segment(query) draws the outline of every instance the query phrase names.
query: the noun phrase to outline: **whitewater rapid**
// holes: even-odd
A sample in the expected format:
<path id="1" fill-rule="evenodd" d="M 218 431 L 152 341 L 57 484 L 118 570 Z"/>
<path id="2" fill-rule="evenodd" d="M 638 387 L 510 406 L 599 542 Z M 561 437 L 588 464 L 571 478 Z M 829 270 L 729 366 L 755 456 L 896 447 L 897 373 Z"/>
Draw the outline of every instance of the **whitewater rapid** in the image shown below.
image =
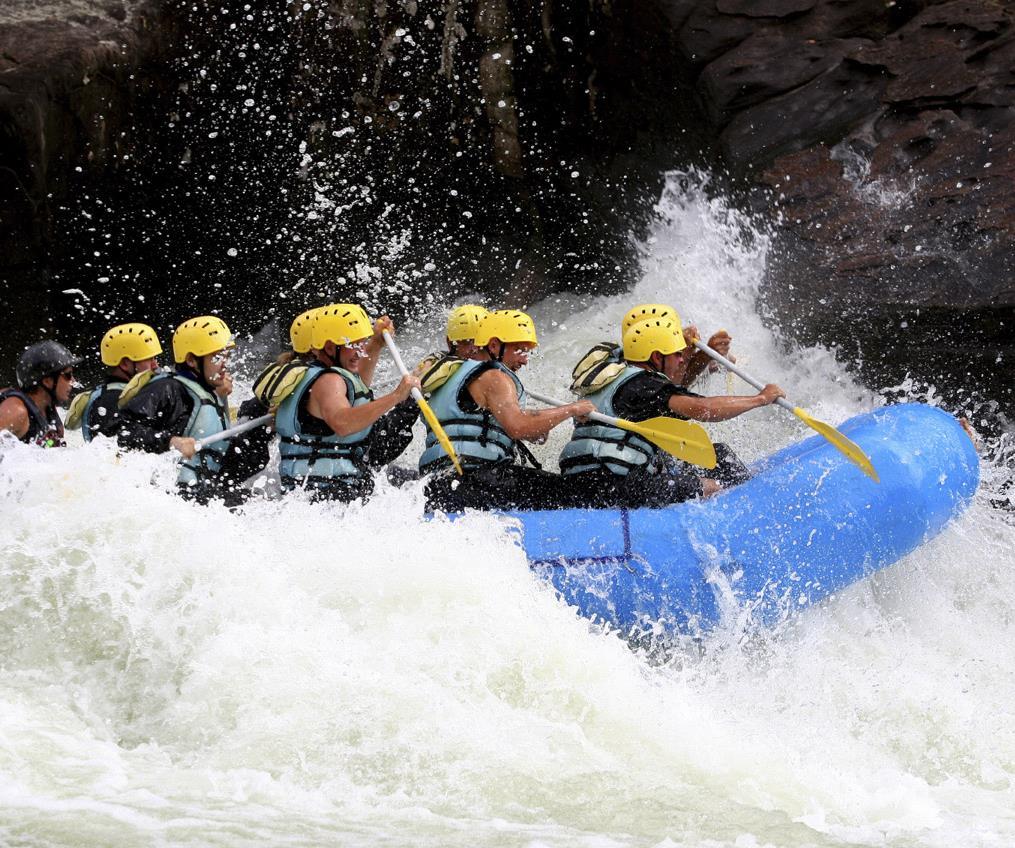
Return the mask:
<path id="1" fill-rule="evenodd" d="M 1001 473 L 986 468 L 984 489 L 961 520 L 902 562 L 770 631 L 745 630 L 735 618 L 706 638 L 647 653 L 578 617 L 531 574 L 505 520 L 487 514 L 424 522 L 422 488 L 381 486 L 367 505 L 311 504 L 299 497 L 254 501 L 239 512 L 181 502 L 172 493 L 174 471 L 168 458 L 118 454 L 102 439 L 64 452 L 8 448 L 0 459 L 0 845 L 169 845 L 756 846 L 1011 846 L 1015 837 L 1015 522 L 988 502 Z M 671 302 L 704 333 L 725 327 L 744 366 L 791 391 L 791 399 L 832 424 L 883 401 L 851 380 L 828 350 L 786 349 L 758 315 L 757 295 L 767 251 L 767 239 L 723 203 L 673 175 L 642 250 L 644 275 L 634 292 L 618 297 L 557 296 L 533 308 L 542 344 L 523 379 L 539 391 L 562 395 L 573 363 L 593 342 L 615 337 L 620 315 L 633 302 Z M 709 430 L 751 460 L 805 435 L 792 417 L 770 407 Z M 399 333 L 407 361 L 433 348 L 441 316 Z M 563 433 L 535 452 L 552 462 L 567 435 Z M 711 394 L 727 391 L 725 375 L 712 375 L 703 385 Z"/>

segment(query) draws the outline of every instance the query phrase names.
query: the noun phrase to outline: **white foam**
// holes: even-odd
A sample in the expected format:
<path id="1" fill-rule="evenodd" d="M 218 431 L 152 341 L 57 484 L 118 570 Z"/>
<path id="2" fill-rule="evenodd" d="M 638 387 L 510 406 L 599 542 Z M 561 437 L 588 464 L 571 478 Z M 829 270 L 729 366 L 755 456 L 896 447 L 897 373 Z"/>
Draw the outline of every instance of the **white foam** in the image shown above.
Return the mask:
<path id="1" fill-rule="evenodd" d="M 0 457 L 0 716 L 0 834 L 11 844 L 674 845 L 1008 845 L 1015 836 L 1015 676 L 1013 528 L 981 499 L 955 527 L 896 566 L 769 633 L 718 632 L 703 643 L 649 658 L 575 615 L 531 575 L 506 519 L 474 514 L 454 523 L 423 520 L 421 487 L 382 488 L 367 506 L 313 505 L 299 498 L 253 503 L 239 513 L 181 502 L 172 494 L 173 468 L 168 458 L 117 454 L 103 439 L 70 451 L 5 450 Z M 535 307 L 541 328 L 542 350 L 528 376 L 533 385 L 561 395 L 573 361 L 589 343 L 612 337 L 621 314 L 634 301 L 669 301 L 706 333 L 723 325 L 751 370 L 794 390 L 794 398 L 833 423 L 875 403 L 824 350 L 783 350 L 754 307 L 767 244 L 745 221 L 699 191 L 665 196 L 645 257 L 645 278 L 630 295 L 586 301 L 562 297 Z M 759 455 L 803 435 L 790 415 L 763 409 L 717 430 L 747 456 Z M 409 359 L 434 345 L 409 327 L 399 336 Z M 726 380 L 717 374 L 707 387 L 724 392 Z M 551 460 L 560 442 L 536 451 Z"/>

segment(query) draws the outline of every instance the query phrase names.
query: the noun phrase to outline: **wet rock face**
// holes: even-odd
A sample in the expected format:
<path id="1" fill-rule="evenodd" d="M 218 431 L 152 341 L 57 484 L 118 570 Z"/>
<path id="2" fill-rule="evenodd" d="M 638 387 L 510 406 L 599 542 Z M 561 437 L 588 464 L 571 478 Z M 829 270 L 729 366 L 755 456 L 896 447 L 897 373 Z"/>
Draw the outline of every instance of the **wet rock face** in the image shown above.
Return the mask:
<path id="1" fill-rule="evenodd" d="M 104 0 L 69 4 L 13 1 L 0 9 L 0 306 L 7 320 L 0 352 L 15 352 L 41 335 L 53 333 L 51 308 L 54 300 L 54 277 L 60 274 L 59 256 L 68 234 L 60 222 L 62 204 L 91 180 L 115 181 L 129 164 L 135 148 L 138 106 L 152 97 L 173 32 L 158 18 L 156 0 Z M 1 371 L 5 380 L 9 376 L 6 362 Z"/>
<path id="2" fill-rule="evenodd" d="M 560 288 L 615 290 L 629 282 L 637 266 L 629 234 L 648 218 L 661 185 L 661 172 L 696 155 L 703 137 L 680 127 L 703 128 L 674 45 L 674 11 L 643 0 L 598 4 L 517 4 L 509 0 L 295 3 L 222 0 L 209 4 L 181 0 L 104 6 L 105 0 L 52 0 L 50 18 L 12 21 L 0 30 L 0 55 L 15 51 L 3 74 L 29 102 L 25 113 L 0 105 L 0 137 L 12 140 L 5 154 L 16 177 L 2 190 L 23 208 L 5 221 L 4 237 L 18 252 L 14 291 L 46 291 L 63 336 L 88 347 L 111 319 L 155 322 L 164 333 L 196 309 L 219 310 L 243 330 L 276 318 L 284 328 L 292 314 L 324 298 L 364 300 L 396 314 L 473 289 L 522 305 Z M 61 116 L 44 146 L 30 114 Z M 20 322 L 29 341 L 40 321 L 28 314 Z M 82 4 L 95 12 L 71 21 Z"/>
<path id="3" fill-rule="evenodd" d="M 700 4 L 679 36 L 683 51 L 698 69 L 697 90 L 720 141 L 724 161 L 752 188 L 754 207 L 770 220 L 775 237 L 765 294 L 771 314 L 795 340 L 838 345 L 856 370 L 876 386 L 897 384 L 907 377 L 933 379 L 960 404 L 973 389 L 1000 402 L 1009 415 L 1015 408 L 1015 267 L 1015 211 L 1011 199 L 1015 160 L 1015 14 L 1010 5 L 990 0 L 902 3 L 829 2 L 743 5 L 721 1 Z"/>
<path id="4" fill-rule="evenodd" d="M 996 133 L 973 126 L 950 111 L 925 111 L 890 135 L 869 160 L 821 147 L 781 158 L 764 176 L 776 192 L 784 220 L 768 272 L 768 302 L 774 316 L 800 341 L 836 343 L 876 385 L 897 385 L 908 376 L 932 380 L 959 404 L 972 392 L 998 400 L 1010 416 L 1015 355 L 1015 213 L 1010 196 L 1015 180 L 1015 135 L 1010 128 Z"/>

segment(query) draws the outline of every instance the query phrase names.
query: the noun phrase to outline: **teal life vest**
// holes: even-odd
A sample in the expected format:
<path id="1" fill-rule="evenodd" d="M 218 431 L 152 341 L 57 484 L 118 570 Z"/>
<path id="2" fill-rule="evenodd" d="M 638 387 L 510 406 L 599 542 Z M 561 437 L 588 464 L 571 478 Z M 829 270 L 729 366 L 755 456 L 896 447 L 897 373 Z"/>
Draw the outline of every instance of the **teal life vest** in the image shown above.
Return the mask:
<path id="1" fill-rule="evenodd" d="M 124 382 L 111 382 L 106 384 L 101 384 L 91 391 L 83 413 L 81 417 L 81 423 L 82 437 L 86 443 L 90 442 L 94 437 L 91 428 L 91 412 L 95 403 L 104 392 L 110 389 L 118 390 L 122 391 L 128 383 Z M 117 410 L 113 409 L 114 415 Z"/>
<path id="2" fill-rule="evenodd" d="M 228 406 L 226 401 L 196 381 L 175 372 L 151 378 L 158 379 L 164 376 L 175 380 L 185 388 L 193 403 L 193 408 L 182 435 L 196 439 L 204 439 L 229 428 Z M 182 460 L 178 475 L 178 483 L 187 486 L 193 486 L 218 474 L 230 442 L 226 439 L 211 443 L 195 454 L 193 458 Z"/>
<path id="3" fill-rule="evenodd" d="M 576 425 L 570 440 L 561 453 L 560 466 L 563 475 L 568 476 L 583 472 L 605 468 L 618 475 L 627 475 L 632 469 L 643 467 L 655 458 L 658 450 L 652 443 L 634 433 L 610 425 L 591 421 Z M 613 405 L 616 392 L 634 377 L 645 374 L 645 370 L 632 366 L 626 366 L 623 371 L 602 388 L 587 397 L 601 413 L 613 417 L 618 417 Z"/>
<path id="4" fill-rule="evenodd" d="M 498 369 L 509 375 L 515 383 L 520 406 L 525 402 L 525 393 L 521 382 L 515 373 L 499 362 L 470 360 L 461 364 L 449 378 L 431 395 L 430 405 L 448 436 L 464 468 L 514 460 L 517 446 L 515 441 L 506 433 L 492 413 L 477 406 L 474 411 L 466 412 L 459 402 L 468 381 L 478 376 L 477 370 Z M 450 460 L 431 430 L 427 428 L 425 449 L 419 461 L 420 472 L 429 472 L 450 466 Z"/>
<path id="5" fill-rule="evenodd" d="M 317 480 L 322 484 L 338 480 L 359 479 L 368 473 L 364 458 L 368 450 L 373 424 L 346 437 L 337 434 L 319 435 L 304 432 L 299 420 L 301 404 L 315 381 L 327 372 L 336 373 L 343 377 L 350 406 L 360 406 L 373 400 L 373 393 L 357 375 L 337 366 L 326 367 L 319 363 L 313 363 L 294 390 L 281 402 L 276 413 L 275 424 L 280 446 L 280 475 L 284 485 L 291 488 L 304 482 Z M 321 427 L 328 428 L 322 420 Z"/>

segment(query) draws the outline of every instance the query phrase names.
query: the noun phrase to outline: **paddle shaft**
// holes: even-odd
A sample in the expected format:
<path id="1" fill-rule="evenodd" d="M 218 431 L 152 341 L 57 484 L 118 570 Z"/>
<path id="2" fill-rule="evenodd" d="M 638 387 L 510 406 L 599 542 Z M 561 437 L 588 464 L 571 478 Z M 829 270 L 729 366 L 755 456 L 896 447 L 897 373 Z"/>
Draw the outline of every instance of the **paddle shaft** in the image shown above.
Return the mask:
<path id="1" fill-rule="evenodd" d="M 450 439 L 433 411 L 418 388 L 413 388 L 410 393 L 419 407 L 426 423 L 432 431 L 443 449 L 450 459 L 457 474 L 462 475 L 464 471 Z M 386 345 L 395 362 L 398 369 L 404 378 L 410 375 L 393 340 L 388 331 L 383 331 L 382 335 Z"/>
<path id="2" fill-rule="evenodd" d="M 273 415 L 269 414 L 243 422 L 225 430 L 198 440 L 196 441 L 195 450 L 199 451 L 211 444 L 243 433 L 272 422 L 274 417 Z"/>
<path id="3" fill-rule="evenodd" d="M 548 405 L 559 407 L 568 405 L 568 402 L 555 399 L 535 393 L 527 390 L 527 394 L 536 400 Z M 597 421 L 607 424 L 616 425 L 619 419 L 602 414 L 598 412 L 593 412 L 586 415 L 589 419 Z"/>
<path id="4" fill-rule="evenodd" d="M 738 376 L 759 391 L 765 388 L 765 384 L 743 370 L 727 358 L 705 344 L 700 340 L 695 340 L 694 345 L 697 349 L 705 353 L 728 370 Z M 795 406 L 784 398 L 777 398 L 774 403 L 795 414 Z"/>
<path id="5" fill-rule="evenodd" d="M 784 398 L 779 398 L 775 401 L 779 406 L 789 411 L 809 427 L 814 430 L 831 443 L 852 462 L 874 481 L 879 483 L 879 476 L 869 457 L 861 448 L 832 426 L 813 418 L 799 407 L 795 407 Z M 725 357 L 712 349 L 699 340 L 694 340 L 694 346 L 760 391 L 764 388 L 762 383 L 739 368 Z"/>
<path id="6" fill-rule="evenodd" d="M 388 331 L 384 330 L 382 334 L 386 345 L 399 371 L 403 377 L 408 376 L 409 372 L 402 359 L 400 353 Z M 421 391 L 414 387 L 411 391 L 411 396 L 419 403 L 423 398 Z"/>
<path id="7" fill-rule="evenodd" d="M 714 448 L 705 430 L 695 423 L 674 418 L 659 417 L 640 422 L 632 422 L 605 415 L 599 412 L 593 412 L 588 415 L 590 419 L 628 431 L 636 433 L 678 459 L 707 468 L 715 468 L 716 460 Z M 546 404 L 559 407 L 567 404 L 558 400 L 529 392 L 534 399 Z"/>

